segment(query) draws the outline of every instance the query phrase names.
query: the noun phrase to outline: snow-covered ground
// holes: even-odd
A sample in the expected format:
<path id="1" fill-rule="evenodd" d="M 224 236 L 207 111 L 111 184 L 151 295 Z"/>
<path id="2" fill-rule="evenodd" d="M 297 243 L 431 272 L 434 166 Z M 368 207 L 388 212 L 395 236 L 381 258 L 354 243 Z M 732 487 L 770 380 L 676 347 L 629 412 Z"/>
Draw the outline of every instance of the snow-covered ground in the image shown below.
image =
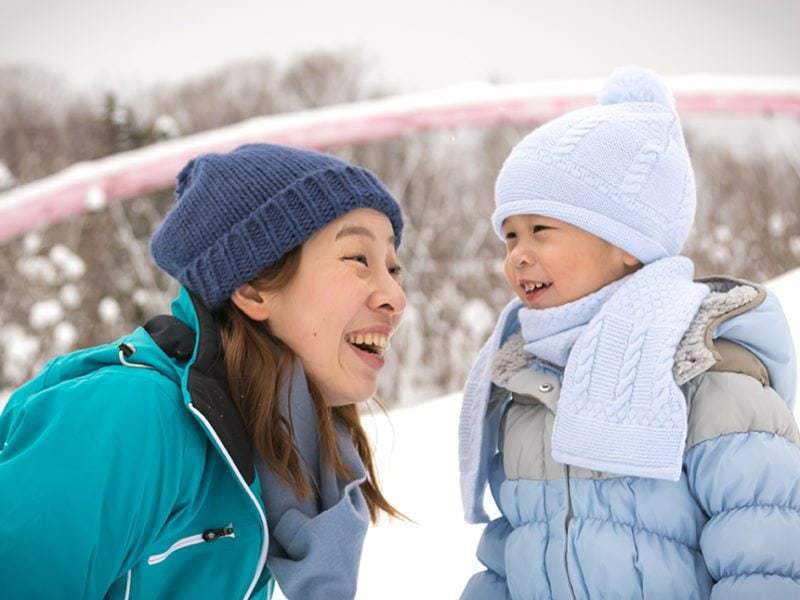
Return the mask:
<path id="1" fill-rule="evenodd" d="M 776 294 L 782 306 L 787 318 L 794 342 L 796 353 L 796 361 L 800 372 L 800 269 L 795 269 L 768 282 L 766 286 Z M 798 383 L 798 391 L 796 396 L 795 417 L 800 423 L 800 377 Z"/>

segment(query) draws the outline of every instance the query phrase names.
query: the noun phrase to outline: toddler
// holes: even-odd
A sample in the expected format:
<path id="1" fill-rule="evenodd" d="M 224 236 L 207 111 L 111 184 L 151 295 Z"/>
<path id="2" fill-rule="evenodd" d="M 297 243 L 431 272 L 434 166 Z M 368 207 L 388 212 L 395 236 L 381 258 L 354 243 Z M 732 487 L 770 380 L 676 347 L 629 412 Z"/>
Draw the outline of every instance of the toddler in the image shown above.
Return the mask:
<path id="1" fill-rule="evenodd" d="M 791 408 L 796 387 L 794 351 L 785 318 L 775 298 L 758 285 L 724 276 L 695 280 L 693 262 L 679 254 L 693 221 L 696 199 L 694 175 L 671 93 L 656 73 L 631 66 L 614 72 L 599 97 L 600 104 L 566 114 L 533 131 L 514 148 L 497 178 L 493 228 L 506 244 L 505 276 L 516 297 L 506 308 L 473 367 L 466 386 L 460 426 L 461 486 L 467 521 L 487 522 L 482 500 L 487 481 L 501 516 L 488 523 L 477 550 L 486 570 L 471 577 L 461 598 L 514 600 L 624 598 L 661 599 L 800 598 L 800 439 Z"/>

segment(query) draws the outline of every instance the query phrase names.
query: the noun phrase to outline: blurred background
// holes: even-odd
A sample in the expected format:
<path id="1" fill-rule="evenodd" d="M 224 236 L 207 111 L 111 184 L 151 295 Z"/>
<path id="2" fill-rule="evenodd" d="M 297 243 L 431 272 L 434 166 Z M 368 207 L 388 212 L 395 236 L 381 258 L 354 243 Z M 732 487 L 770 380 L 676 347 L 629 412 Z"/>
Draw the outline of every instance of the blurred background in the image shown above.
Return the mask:
<path id="1" fill-rule="evenodd" d="M 197 133 L 223 131 L 255 116 L 316 114 L 302 111 L 440 89 L 466 82 L 505 84 L 548 82 L 605 77 L 617 66 L 639 63 L 672 78 L 685 75 L 738 77 L 776 90 L 792 77 L 796 98 L 800 73 L 800 3 L 796 0 L 617 1 L 465 0 L 274 2 L 267 0 L 191 1 L 1 0 L 0 5 L 0 210 L 37 179 L 90 173 L 106 157 L 152 148 L 154 152 Z M 397 431 L 379 417 L 373 428 L 389 497 L 425 527 L 380 528 L 368 538 L 359 598 L 455 598 L 469 574 L 479 567 L 472 557 L 480 531 L 462 525 L 457 495 L 456 434 L 458 395 L 471 362 L 509 295 L 501 275 L 502 246 L 490 230 L 494 178 L 512 146 L 540 122 L 534 119 L 513 124 L 453 126 L 358 143 L 328 143 L 324 149 L 374 170 L 402 202 L 408 219 L 401 256 L 406 271 L 407 313 L 396 338 L 380 391 Z M 173 189 L 168 187 L 120 201 L 88 193 L 85 209 L 65 220 L 38 226 L 0 242 L 0 403 L 51 356 L 116 338 L 167 309 L 177 287 L 149 261 L 148 238 L 172 203 Z M 698 276 L 722 273 L 775 285 L 796 328 L 800 322 L 800 217 L 800 119 L 795 115 L 752 110 L 745 114 L 694 112 L 681 115 L 698 182 L 698 214 L 685 253 L 695 260 Z"/>
<path id="2" fill-rule="evenodd" d="M 438 0 L 389 3 L 348 0 L 338 3 L 235 1 L 224 5 L 209 0 L 127 3 L 87 0 L 55 4 L 41 0 L 4 0 L 0 5 L 0 190 L 9 191 L 73 165 L 241 122 L 246 119 L 439 88 L 465 81 L 510 83 L 606 76 L 616 66 L 633 63 L 651 67 L 668 76 L 692 74 L 779 76 L 800 76 L 800 3 L 795 1 L 621 2 L 468 1 L 456 5 Z M 508 151 L 536 122 L 506 126 L 452 128 L 327 149 L 376 171 L 403 203 L 409 223 L 403 251 L 409 307 L 381 391 L 387 405 L 406 405 L 460 389 L 471 359 L 509 295 L 500 277 L 501 247 L 488 228 L 494 178 Z M 82 214 L 3 242 L 0 262 L 0 390 L 8 391 L 32 375 L 49 356 L 113 339 L 167 308 L 176 288 L 148 259 L 147 239 L 172 202 L 172 188 L 121 202 L 101 202 Z M 764 114 L 736 115 L 686 115 L 683 120 L 698 179 L 699 207 L 693 235 L 684 251 L 696 261 L 699 275 L 723 272 L 761 282 L 800 266 L 800 126 L 797 118 Z"/>

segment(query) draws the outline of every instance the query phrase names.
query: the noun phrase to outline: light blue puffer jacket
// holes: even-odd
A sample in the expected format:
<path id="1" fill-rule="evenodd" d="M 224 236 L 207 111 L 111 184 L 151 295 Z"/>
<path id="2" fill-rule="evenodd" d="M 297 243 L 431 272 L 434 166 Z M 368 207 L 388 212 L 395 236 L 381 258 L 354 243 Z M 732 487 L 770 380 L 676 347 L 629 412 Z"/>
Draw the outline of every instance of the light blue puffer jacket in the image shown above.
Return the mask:
<path id="1" fill-rule="evenodd" d="M 682 476 L 677 482 L 602 473 L 556 463 L 551 456 L 551 436 L 560 388 L 560 374 L 539 369 L 523 351 L 520 335 L 508 338 L 492 363 L 493 403 L 490 409 L 500 428 L 499 447 L 489 470 L 491 491 L 502 516 L 487 525 L 478 548 L 478 558 L 487 568 L 469 580 L 461 600 L 619 599 L 749 599 L 770 600 L 800 598 L 800 436 L 790 409 L 796 380 L 792 343 L 787 331 L 765 331 L 761 323 L 785 323 L 782 317 L 764 320 L 766 293 L 759 288 L 756 299 L 737 306 L 730 303 L 738 281 L 719 279 L 704 282 L 722 294 L 705 303 L 676 353 L 676 372 L 689 406 L 689 426 Z"/>

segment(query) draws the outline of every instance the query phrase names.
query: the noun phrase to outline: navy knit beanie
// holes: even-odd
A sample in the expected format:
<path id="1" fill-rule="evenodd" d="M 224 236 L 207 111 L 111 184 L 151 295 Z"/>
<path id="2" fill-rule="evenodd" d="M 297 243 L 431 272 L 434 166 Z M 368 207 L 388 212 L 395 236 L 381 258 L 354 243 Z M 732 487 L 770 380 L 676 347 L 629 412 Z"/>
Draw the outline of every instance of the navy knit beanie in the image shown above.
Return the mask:
<path id="1" fill-rule="evenodd" d="M 235 289 L 249 281 L 265 268 L 276 263 L 288 252 L 300 245 L 325 225 L 356 208 L 371 208 L 386 214 L 394 229 L 395 247 L 399 246 L 403 225 L 401 210 L 394 198 L 371 172 L 322 153 L 268 144 L 243 145 L 228 154 L 207 154 L 196 157 L 183 168 L 177 177 L 176 203 L 152 237 L 150 247 L 155 264 L 201 298 L 210 311 L 221 307 Z"/>

